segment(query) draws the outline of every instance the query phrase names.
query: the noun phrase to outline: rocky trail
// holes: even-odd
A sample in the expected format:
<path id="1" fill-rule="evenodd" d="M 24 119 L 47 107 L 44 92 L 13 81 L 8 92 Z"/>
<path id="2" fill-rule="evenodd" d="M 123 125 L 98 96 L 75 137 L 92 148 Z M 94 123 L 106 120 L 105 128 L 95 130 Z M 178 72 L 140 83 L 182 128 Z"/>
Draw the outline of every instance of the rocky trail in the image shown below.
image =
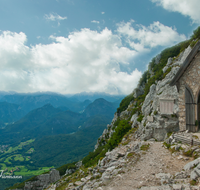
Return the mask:
<path id="1" fill-rule="evenodd" d="M 162 182 L 161 183 L 161 178 L 163 178 L 166 174 L 169 178 L 171 176 L 169 175 L 174 175 L 182 170 L 185 164 L 191 161 L 191 159 L 187 158 L 183 159 L 184 157 L 180 160 L 177 156 L 172 156 L 171 152 L 163 147 L 163 143 L 159 142 L 150 142 L 150 147 L 147 151 L 143 153 L 141 157 L 137 163 L 132 165 L 132 162 L 128 163 L 124 171 L 125 173 L 120 174 L 114 178 L 111 182 L 104 187 L 100 187 L 104 190 L 131 190 L 140 188 L 145 186 L 149 188 L 152 186 L 160 186 Z"/>

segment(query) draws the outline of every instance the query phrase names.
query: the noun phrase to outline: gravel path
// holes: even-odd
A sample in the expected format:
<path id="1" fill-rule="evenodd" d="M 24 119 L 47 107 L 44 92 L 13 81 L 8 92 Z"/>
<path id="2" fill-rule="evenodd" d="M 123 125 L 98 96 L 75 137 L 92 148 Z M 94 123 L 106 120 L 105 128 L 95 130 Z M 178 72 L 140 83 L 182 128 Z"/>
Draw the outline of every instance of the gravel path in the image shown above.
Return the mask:
<path id="1" fill-rule="evenodd" d="M 134 165 L 131 164 L 131 162 L 129 163 L 124 171 L 125 173 L 117 176 L 108 184 L 106 186 L 100 187 L 104 190 L 131 190 L 139 188 L 143 186 L 156 186 L 160 185 L 160 180 L 156 178 L 156 174 L 161 173 L 167 173 L 174 174 L 177 172 L 181 171 L 184 166 L 187 162 L 191 161 L 191 159 L 186 161 L 184 160 L 180 160 L 176 157 L 173 157 L 169 151 L 163 147 L 161 142 L 150 142 L 150 147 L 148 151 L 143 155 L 141 157 L 138 162 Z"/>

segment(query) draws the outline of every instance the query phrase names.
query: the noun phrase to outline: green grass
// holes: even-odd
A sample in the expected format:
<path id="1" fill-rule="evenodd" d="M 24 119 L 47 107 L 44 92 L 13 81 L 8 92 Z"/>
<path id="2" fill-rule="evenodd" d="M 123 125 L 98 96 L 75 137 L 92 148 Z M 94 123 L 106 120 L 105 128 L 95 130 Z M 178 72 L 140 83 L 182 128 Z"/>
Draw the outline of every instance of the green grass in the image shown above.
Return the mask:
<path id="1" fill-rule="evenodd" d="M 24 157 L 22 155 L 18 154 L 19 155 L 13 155 L 15 156 L 14 159 L 15 161 L 19 160 L 20 161 L 24 161 Z"/>
<path id="2" fill-rule="evenodd" d="M 45 167 L 41 168 L 38 170 L 29 170 L 24 166 L 19 167 L 21 166 L 17 167 L 20 168 L 20 171 L 17 171 L 13 173 L 16 175 L 28 176 L 39 175 L 50 170 L 50 168 L 55 168 L 53 166 L 51 167 Z"/>
<path id="3" fill-rule="evenodd" d="M 12 160 L 12 156 L 8 157 L 7 157 L 4 162 L 4 163 L 11 164 L 13 164 L 9 161 Z"/>
<path id="4" fill-rule="evenodd" d="M 14 147 L 10 147 L 7 152 L 6 150 L 4 154 L 8 154 L 18 150 L 22 150 L 23 146 L 29 145 L 30 144 L 36 140 L 34 139 L 30 139 L 30 140 L 23 142 L 21 142 L 18 146 Z"/>
<path id="5" fill-rule="evenodd" d="M 35 151 L 34 148 L 30 148 L 26 153 L 30 154 L 34 152 Z"/>

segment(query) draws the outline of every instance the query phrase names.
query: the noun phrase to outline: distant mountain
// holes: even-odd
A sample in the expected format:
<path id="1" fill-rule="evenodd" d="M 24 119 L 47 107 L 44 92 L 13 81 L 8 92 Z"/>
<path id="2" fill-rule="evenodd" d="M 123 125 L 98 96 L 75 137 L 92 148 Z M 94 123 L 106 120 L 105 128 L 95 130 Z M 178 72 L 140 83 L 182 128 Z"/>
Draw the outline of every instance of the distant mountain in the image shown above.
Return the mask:
<path id="1" fill-rule="evenodd" d="M 5 97 L 3 96 L 8 95 L 15 94 L 16 92 L 11 91 L 7 92 L 3 91 L 0 91 L 0 98 Z"/>
<path id="2" fill-rule="evenodd" d="M 109 123 L 112 119 L 113 115 L 116 111 L 116 107 L 113 106 L 113 104 L 101 98 L 96 100 L 88 105 L 85 109 L 83 113 L 78 113 L 70 111 L 71 110 L 64 111 L 58 108 L 54 108 L 51 104 L 47 104 L 42 107 L 34 109 L 22 118 L 13 124 L 7 125 L 5 129 L 0 130 L 0 144 L 3 143 L 10 144 L 24 140 L 35 138 L 39 139 L 45 136 L 62 134 L 66 134 L 73 133 L 79 130 L 96 124 L 100 125 L 105 122 L 100 118 L 107 117 L 106 121 Z M 82 106 L 86 105 L 91 101 L 84 101 Z M 98 120 L 95 122 L 95 116 L 98 116 Z"/>
<path id="3" fill-rule="evenodd" d="M 46 136 L 34 142 L 32 145 L 35 151 L 32 156 L 31 160 L 35 163 L 35 166 L 40 167 L 44 166 L 49 166 L 49 167 L 53 165 L 56 167 L 60 166 L 65 163 L 68 163 L 82 159 L 83 157 L 87 155 L 87 153 L 93 150 L 97 140 L 99 136 L 103 131 L 105 128 L 105 126 L 112 120 L 108 117 L 104 116 L 99 117 L 97 116 L 93 116 L 93 119 L 89 119 L 89 120 L 85 122 L 82 129 L 78 131 L 73 134 L 63 134 L 51 136 Z M 92 124 L 91 120 L 93 120 Z"/>
<path id="4" fill-rule="evenodd" d="M 13 103 L 17 104 L 21 106 L 23 110 L 25 110 L 27 113 L 34 109 L 44 106 L 44 105 L 49 103 L 55 107 L 64 106 L 68 107 L 70 109 L 72 106 L 73 108 L 74 103 L 64 96 L 63 95 L 47 94 L 36 95 L 28 94 L 14 94 L 12 95 L 5 95 L 0 101 L 4 101 L 6 102 Z"/>
<path id="5" fill-rule="evenodd" d="M 40 108 L 33 110 L 21 119 L 13 124 L 7 125 L 7 127 L 1 132 L 4 134 L 0 140 L 0 141 L 9 143 L 22 140 L 22 139 L 41 138 L 44 136 L 60 134 L 66 134 L 71 133 L 77 131 L 79 126 L 82 121 L 83 116 L 81 114 L 69 111 L 63 111 L 57 108 L 54 108 L 52 105 L 48 104 Z"/>
<path id="6" fill-rule="evenodd" d="M 24 116 L 26 112 L 21 108 L 21 106 L 15 104 L 4 102 L 0 102 L 0 122 L 3 124 L 0 124 L 0 126 L 4 127 L 5 123 L 10 123 L 18 120 Z"/>
<path id="7" fill-rule="evenodd" d="M 116 107 L 111 103 L 102 98 L 98 98 L 100 99 L 97 99 L 92 103 L 88 105 L 86 109 L 85 109 L 83 113 L 86 117 L 90 117 L 96 115 L 105 115 L 111 117 L 112 117 L 116 110 Z"/>
<path id="8" fill-rule="evenodd" d="M 56 108 L 59 107 L 63 108 L 66 107 L 65 110 L 70 110 L 76 112 L 82 112 L 86 107 L 86 106 L 90 104 L 91 102 L 90 100 L 86 100 L 82 102 L 79 101 L 74 99 L 71 99 L 63 95 L 53 93 L 51 94 L 39 94 L 35 93 L 37 94 L 11 94 L 3 96 L 0 100 L 0 102 L 4 102 L 13 103 L 21 106 L 22 109 L 27 113 L 34 109 L 44 106 L 46 104 L 50 104 Z"/>
<path id="9" fill-rule="evenodd" d="M 120 99 L 120 101 L 126 96 L 124 95 L 111 95 L 106 93 L 102 93 L 96 92 L 95 93 L 89 92 L 84 92 L 76 94 L 69 98 L 72 100 L 74 100 L 83 101 L 87 99 L 91 101 L 93 101 L 97 99 L 102 98 L 110 102 L 114 102 Z"/>
<path id="10" fill-rule="evenodd" d="M 0 102 L 6 102 L 16 104 L 21 106 L 22 110 L 24 110 L 26 114 L 27 113 L 34 109 L 44 106 L 44 105 L 49 103 L 50 104 L 56 108 L 60 107 L 63 111 L 70 110 L 74 112 L 81 113 L 89 104 L 97 99 L 102 98 L 110 102 L 112 102 L 116 105 L 119 106 L 119 104 L 124 97 L 123 95 L 112 95 L 104 93 L 87 93 L 85 92 L 73 95 L 64 95 L 51 92 L 45 92 L 39 93 L 41 92 L 33 93 L 25 93 L 5 92 L 1 92 L 0 90 Z"/>
<path id="11" fill-rule="evenodd" d="M 82 159 L 88 152 L 92 151 L 97 140 L 100 135 L 106 127 L 111 121 L 116 110 L 113 104 L 101 98 L 96 100 L 88 105 L 85 109 L 83 113 L 76 113 L 69 110 L 65 111 L 58 108 L 54 108 L 51 104 L 47 104 L 30 112 L 18 121 L 13 124 L 7 125 L 5 129 L 0 129 L 0 148 L 7 146 L 7 150 L 0 154 L 0 160 L 5 164 L 4 167 L 20 167 L 22 166 L 28 170 L 40 170 L 41 167 L 49 167 L 53 166 L 58 167 L 64 164 Z M 18 160 L 18 158 L 20 154 L 21 160 Z M 89 100 L 84 102 L 88 104 Z"/>

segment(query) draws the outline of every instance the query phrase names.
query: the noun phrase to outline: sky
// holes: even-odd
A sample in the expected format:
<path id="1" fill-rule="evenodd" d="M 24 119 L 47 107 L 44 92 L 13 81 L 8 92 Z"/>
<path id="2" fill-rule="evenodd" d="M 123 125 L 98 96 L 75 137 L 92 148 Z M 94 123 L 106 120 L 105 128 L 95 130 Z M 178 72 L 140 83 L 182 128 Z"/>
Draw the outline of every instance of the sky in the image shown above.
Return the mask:
<path id="1" fill-rule="evenodd" d="M 0 91 L 15 91 L 20 93 L 49 91 L 64 94 L 73 94 L 83 92 L 103 92 L 111 94 L 130 94 L 136 86 L 142 74 L 147 69 L 149 61 L 164 49 L 187 39 L 192 35 L 192 31 L 196 29 L 200 24 L 200 15 L 199 6 L 200 0 L 101 0 L 0 0 Z"/>

